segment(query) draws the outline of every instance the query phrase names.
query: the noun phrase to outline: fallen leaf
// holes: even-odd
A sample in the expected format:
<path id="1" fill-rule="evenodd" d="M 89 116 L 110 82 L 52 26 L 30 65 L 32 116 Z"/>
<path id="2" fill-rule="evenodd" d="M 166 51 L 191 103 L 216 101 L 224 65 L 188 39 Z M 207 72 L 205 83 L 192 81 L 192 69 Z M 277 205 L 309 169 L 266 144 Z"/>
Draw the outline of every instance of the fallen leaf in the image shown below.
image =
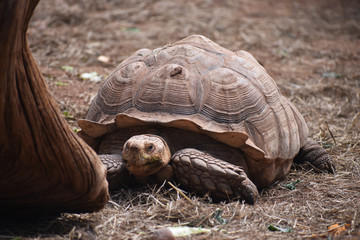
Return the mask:
<path id="1" fill-rule="evenodd" d="M 335 145 L 332 143 L 324 143 L 323 142 L 322 147 L 326 149 L 331 148 Z"/>
<path id="2" fill-rule="evenodd" d="M 211 231 L 212 230 L 203 228 L 195 227 L 190 227 L 184 226 L 182 227 L 168 227 L 168 228 L 172 233 L 175 237 L 180 237 L 187 236 L 195 234 L 199 234 L 211 232 Z"/>
<path id="3" fill-rule="evenodd" d="M 108 63 L 110 61 L 110 57 L 102 55 L 101 55 L 96 59 L 99 61 L 104 63 Z"/>
<path id="4" fill-rule="evenodd" d="M 125 31 L 132 32 L 138 32 L 141 30 L 139 28 L 135 27 L 126 27 L 122 28 L 122 31 L 127 32 Z"/>
<path id="5" fill-rule="evenodd" d="M 221 213 L 222 215 L 222 211 L 221 209 L 217 209 L 212 215 L 213 218 L 215 219 L 221 224 L 225 225 L 227 222 L 227 220 L 223 218 L 222 219 Z"/>
<path id="6" fill-rule="evenodd" d="M 295 189 L 297 184 L 303 181 L 301 180 L 296 180 L 296 181 L 291 183 L 285 184 L 283 184 L 283 187 L 287 188 L 285 189 L 294 190 Z"/>
<path id="7" fill-rule="evenodd" d="M 268 227 L 268 230 L 273 231 L 289 232 L 293 231 L 289 228 L 284 228 L 276 226 L 270 224 Z"/>
<path id="8" fill-rule="evenodd" d="M 70 72 L 74 70 L 74 67 L 67 65 L 65 65 L 60 68 L 65 71 Z"/>
<path id="9" fill-rule="evenodd" d="M 288 56 L 288 52 L 285 50 L 281 50 L 280 52 L 280 56 L 284 58 Z"/>
<path id="10" fill-rule="evenodd" d="M 89 80 L 93 82 L 97 82 L 101 81 L 102 77 L 97 74 L 99 73 L 95 72 L 92 72 L 88 73 L 83 73 L 80 75 L 80 79 L 81 78 L 84 80 Z"/>
<path id="11" fill-rule="evenodd" d="M 340 78 L 342 75 L 338 73 L 332 72 L 324 72 L 323 74 L 322 72 L 322 77 L 331 78 Z"/>
<path id="12" fill-rule="evenodd" d="M 314 234 L 313 233 L 312 238 L 323 238 L 332 239 L 331 235 L 332 236 L 336 236 L 339 235 L 345 231 L 351 228 L 351 224 L 347 224 L 341 225 L 337 224 L 333 224 L 326 229 L 329 230 L 325 233 L 319 234 Z"/>
<path id="13" fill-rule="evenodd" d="M 159 240 L 168 239 L 174 239 L 178 237 L 185 237 L 198 234 L 207 233 L 211 232 L 211 230 L 209 229 L 194 227 L 181 226 L 177 227 L 169 227 L 157 229 L 153 234 L 153 239 Z"/>
<path id="14" fill-rule="evenodd" d="M 63 111 L 63 116 L 64 114 L 65 118 L 72 119 L 73 117 L 70 112 L 66 111 Z"/>
<path id="15" fill-rule="evenodd" d="M 53 83 L 57 86 L 66 86 L 69 84 L 59 81 L 55 81 L 55 83 Z"/>
<path id="16" fill-rule="evenodd" d="M 339 235 L 345 231 L 346 231 L 348 227 L 349 229 L 351 226 L 351 224 L 346 224 L 342 225 L 336 224 L 334 224 L 328 227 L 328 232 L 334 235 Z"/>

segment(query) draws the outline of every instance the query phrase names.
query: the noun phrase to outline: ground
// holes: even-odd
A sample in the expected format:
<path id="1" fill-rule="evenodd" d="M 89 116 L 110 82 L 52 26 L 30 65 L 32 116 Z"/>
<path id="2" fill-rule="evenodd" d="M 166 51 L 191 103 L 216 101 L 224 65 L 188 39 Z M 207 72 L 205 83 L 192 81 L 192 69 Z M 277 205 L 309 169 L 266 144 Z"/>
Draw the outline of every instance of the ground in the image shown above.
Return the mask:
<path id="1" fill-rule="evenodd" d="M 337 170 L 336 175 L 318 174 L 305 169 L 294 168 L 284 180 L 270 188 L 262 191 L 259 201 L 253 206 L 240 202 L 212 203 L 210 199 L 189 195 L 191 202 L 168 186 L 149 186 L 138 189 L 126 189 L 112 194 L 111 200 L 103 210 L 89 214 L 63 214 L 56 218 L 20 222 L 14 220 L 0 224 L 0 239 L 147 239 L 157 228 L 173 226 L 200 226 L 212 231 L 187 238 L 192 239 L 345 239 L 360 239 L 360 18 L 360 2 L 356 0 L 321 0 L 315 1 L 261 0 L 191 0 L 181 1 L 151 0 L 147 1 L 113 0 L 86 1 L 82 0 L 53 0 L 40 3 L 33 17 L 28 33 L 30 47 L 47 83 L 61 110 L 73 129 L 77 129 L 76 120 L 84 117 L 91 101 L 108 74 L 123 60 L 139 48 L 153 49 L 174 42 L 192 34 L 202 34 L 230 50 L 246 50 L 255 56 L 277 83 L 282 93 L 292 101 L 304 116 L 308 124 L 311 136 L 326 148 L 335 162 Z M 101 78 L 81 79 L 81 74 L 95 72 Z M 327 227 L 339 223 L 338 231 L 329 231 Z M 275 226 L 285 231 L 271 231 L 268 226 Z M 287 184 L 294 186 L 293 190 L 288 189 Z"/>

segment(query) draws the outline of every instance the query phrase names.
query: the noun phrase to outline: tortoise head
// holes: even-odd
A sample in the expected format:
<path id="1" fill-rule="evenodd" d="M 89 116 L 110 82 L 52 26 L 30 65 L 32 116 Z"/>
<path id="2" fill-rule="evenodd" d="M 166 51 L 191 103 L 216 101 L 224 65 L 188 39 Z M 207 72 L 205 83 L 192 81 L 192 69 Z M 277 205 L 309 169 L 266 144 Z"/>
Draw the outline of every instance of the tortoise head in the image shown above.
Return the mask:
<path id="1" fill-rule="evenodd" d="M 169 163 L 171 156 L 170 150 L 167 144 L 164 139 L 158 136 L 154 135 L 146 134 L 141 135 L 136 135 L 127 140 L 124 145 L 122 153 L 122 157 L 126 167 L 130 172 L 136 176 L 148 176 L 155 173 Z"/>

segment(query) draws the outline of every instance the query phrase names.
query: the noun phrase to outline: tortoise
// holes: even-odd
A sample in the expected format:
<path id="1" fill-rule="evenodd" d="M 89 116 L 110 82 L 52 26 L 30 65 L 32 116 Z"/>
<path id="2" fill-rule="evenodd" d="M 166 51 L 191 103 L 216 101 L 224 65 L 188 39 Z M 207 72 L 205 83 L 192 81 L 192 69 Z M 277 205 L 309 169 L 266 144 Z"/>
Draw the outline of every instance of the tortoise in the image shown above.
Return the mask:
<path id="1" fill-rule="evenodd" d="M 208 194 L 215 199 L 223 200 L 232 199 L 241 199 L 253 205 L 259 195 L 258 190 L 265 188 L 282 179 L 288 173 L 293 162 L 302 163 L 308 162 L 318 171 L 335 173 L 334 165 L 325 149 L 308 137 L 309 133 L 305 120 L 293 104 L 282 95 L 274 81 L 250 53 L 243 51 L 232 52 L 201 35 L 195 35 L 154 50 L 140 49 L 116 67 L 101 87 L 91 104 L 85 119 L 80 119 L 77 124 L 82 128 L 80 135 L 96 151 L 108 170 L 107 177 L 111 188 L 127 182 L 133 177 L 140 182 L 146 182 L 150 176 L 160 182 L 173 177 L 185 189 L 200 194 Z"/>

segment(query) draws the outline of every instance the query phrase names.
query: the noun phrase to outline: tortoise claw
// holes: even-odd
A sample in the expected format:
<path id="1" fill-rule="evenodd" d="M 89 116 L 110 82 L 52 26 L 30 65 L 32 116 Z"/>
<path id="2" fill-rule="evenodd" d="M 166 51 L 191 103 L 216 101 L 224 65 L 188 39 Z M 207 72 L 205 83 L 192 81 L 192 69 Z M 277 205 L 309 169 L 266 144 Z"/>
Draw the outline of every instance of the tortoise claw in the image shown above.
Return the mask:
<path id="1" fill-rule="evenodd" d="M 327 159 L 325 160 L 320 164 L 316 167 L 318 171 L 319 170 L 321 172 L 327 173 L 334 174 L 336 173 L 336 169 L 334 163 L 330 160 L 332 159 Z"/>
<path id="2" fill-rule="evenodd" d="M 247 179 L 241 184 L 245 187 L 241 188 L 243 189 L 241 196 L 243 200 L 244 199 L 246 203 L 253 205 L 254 205 L 259 195 L 258 191 L 255 185 L 248 179 Z"/>

